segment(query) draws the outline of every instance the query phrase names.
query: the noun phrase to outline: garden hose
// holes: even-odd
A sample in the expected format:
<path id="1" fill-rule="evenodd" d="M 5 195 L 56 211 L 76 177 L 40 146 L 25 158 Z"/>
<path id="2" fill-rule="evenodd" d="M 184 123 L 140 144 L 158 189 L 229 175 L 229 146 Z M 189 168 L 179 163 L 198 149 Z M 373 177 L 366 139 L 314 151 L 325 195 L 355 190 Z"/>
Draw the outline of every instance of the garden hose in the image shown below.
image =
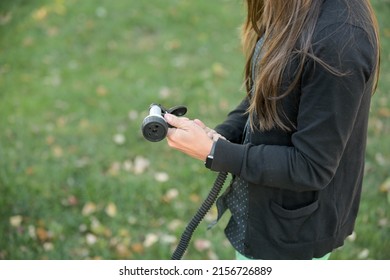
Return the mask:
<path id="1" fill-rule="evenodd" d="M 192 236 L 200 222 L 201 222 L 216 200 L 226 180 L 228 173 L 226 172 L 220 172 L 215 180 L 214 184 L 207 197 L 192 219 L 191 219 L 182 235 L 178 245 L 171 257 L 172 260 L 180 260 L 184 254 L 188 246 Z"/>
<path id="2" fill-rule="evenodd" d="M 192 236 L 200 222 L 201 222 L 216 200 L 226 180 L 228 173 L 226 172 L 219 172 L 215 181 L 207 197 L 187 226 L 181 237 L 180 241 L 171 258 L 173 260 L 180 260 L 183 256 L 188 246 Z M 188 109 L 184 106 L 176 106 L 169 109 L 166 109 L 159 104 L 151 104 L 149 108 L 149 115 L 142 121 L 142 132 L 145 139 L 152 142 L 157 142 L 163 140 L 166 136 L 170 125 L 164 120 L 164 114 L 169 113 L 178 116 L 184 116 Z"/>

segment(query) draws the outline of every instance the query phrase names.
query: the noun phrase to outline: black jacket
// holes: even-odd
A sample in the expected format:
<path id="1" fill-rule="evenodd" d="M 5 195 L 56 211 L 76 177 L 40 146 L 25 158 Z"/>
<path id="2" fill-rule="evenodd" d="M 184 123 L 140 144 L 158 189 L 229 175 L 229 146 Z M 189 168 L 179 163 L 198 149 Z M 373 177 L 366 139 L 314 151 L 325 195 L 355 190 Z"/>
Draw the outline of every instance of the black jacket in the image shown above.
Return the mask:
<path id="1" fill-rule="evenodd" d="M 289 132 L 278 129 L 262 132 L 255 130 L 250 134 L 250 144 L 242 145 L 241 140 L 247 117 L 246 111 L 249 102 L 246 97 L 237 108 L 231 112 L 223 123 L 215 130 L 230 141 L 218 140 L 211 169 L 215 171 L 226 171 L 245 179 L 249 185 L 249 218 L 245 244 L 247 254 L 259 259 L 309 259 L 322 256 L 343 244 L 345 238 L 352 233 L 359 206 L 363 177 L 368 117 L 376 64 L 375 46 L 370 41 L 368 35 L 359 24 L 349 19 L 346 6 L 339 0 L 325 0 L 313 37 L 313 53 L 345 74 L 340 76 L 331 73 L 312 59 L 308 59 L 298 88 L 282 100 L 280 105 L 296 129 Z M 292 60 L 283 84 L 287 84 L 296 66 Z"/>

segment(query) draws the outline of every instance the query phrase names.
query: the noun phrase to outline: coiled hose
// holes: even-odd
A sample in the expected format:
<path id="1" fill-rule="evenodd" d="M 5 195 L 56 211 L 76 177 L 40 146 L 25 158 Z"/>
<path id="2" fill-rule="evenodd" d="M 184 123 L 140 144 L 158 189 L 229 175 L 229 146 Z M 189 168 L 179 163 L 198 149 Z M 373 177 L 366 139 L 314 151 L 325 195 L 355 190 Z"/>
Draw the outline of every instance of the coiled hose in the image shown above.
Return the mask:
<path id="1" fill-rule="evenodd" d="M 171 260 L 180 260 L 184 254 L 188 246 L 192 236 L 200 222 L 201 222 L 216 200 L 226 180 L 228 173 L 226 172 L 220 172 L 215 180 L 214 184 L 207 197 L 191 220 L 188 224 L 180 239 L 179 243 L 177 247 L 172 255 Z"/>

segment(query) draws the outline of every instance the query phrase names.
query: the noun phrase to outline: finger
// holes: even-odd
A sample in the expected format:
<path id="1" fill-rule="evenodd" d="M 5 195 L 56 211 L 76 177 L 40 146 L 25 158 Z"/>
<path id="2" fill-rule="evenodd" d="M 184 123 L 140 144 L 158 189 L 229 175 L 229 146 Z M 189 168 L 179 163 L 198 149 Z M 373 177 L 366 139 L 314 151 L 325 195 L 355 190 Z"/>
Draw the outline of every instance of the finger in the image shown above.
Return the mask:
<path id="1" fill-rule="evenodd" d="M 164 117 L 168 124 L 169 124 L 174 127 L 180 128 L 184 120 L 185 119 L 181 119 L 176 116 L 172 114 L 166 113 L 164 116 Z"/>
<path id="2" fill-rule="evenodd" d="M 226 141 L 225 137 L 221 136 L 223 135 L 218 134 L 214 134 L 213 137 L 213 141 L 216 141 L 221 138 L 221 139 L 225 139 Z"/>
<path id="3" fill-rule="evenodd" d="M 207 136 L 211 139 L 213 139 L 215 133 L 214 132 L 210 130 L 210 131 L 207 132 Z"/>
<path id="4" fill-rule="evenodd" d="M 198 119 L 194 119 L 194 122 L 199 126 L 204 129 L 206 128 L 206 126 L 202 121 Z"/>

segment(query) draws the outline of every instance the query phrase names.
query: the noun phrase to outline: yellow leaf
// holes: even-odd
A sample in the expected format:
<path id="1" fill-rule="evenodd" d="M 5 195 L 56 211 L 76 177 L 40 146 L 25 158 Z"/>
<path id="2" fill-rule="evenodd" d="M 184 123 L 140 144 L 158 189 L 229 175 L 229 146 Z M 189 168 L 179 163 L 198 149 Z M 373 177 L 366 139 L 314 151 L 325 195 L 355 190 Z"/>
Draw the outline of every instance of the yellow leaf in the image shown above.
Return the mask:
<path id="1" fill-rule="evenodd" d="M 117 255 L 121 258 L 125 258 L 126 259 L 132 256 L 132 254 L 129 249 L 125 244 L 120 243 L 118 244 L 117 244 L 115 248 L 116 250 Z"/>
<path id="2" fill-rule="evenodd" d="M 227 71 L 226 70 L 221 63 L 214 63 L 212 66 L 212 70 L 215 75 L 219 77 L 225 77 L 227 75 Z"/>
<path id="3" fill-rule="evenodd" d="M 144 252 L 144 248 L 142 244 L 138 243 L 136 243 L 132 245 L 131 246 L 132 251 L 136 253 L 140 253 Z"/>
<path id="4" fill-rule="evenodd" d="M 387 193 L 385 192 L 390 193 L 390 177 L 386 179 L 381 185 L 379 189 L 382 192 Z"/>
<path id="5" fill-rule="evenodd" d="M 201 199 L 199 195 L 194 193 L 192 193 L 189 198 L 191 202 L 196 203 L 200 202 Z"/>
<path id="6" fill-rule="evenodd" d="M 95 212 L 96 210 L 96 204 L 95 204 L 92 202 L 87 202 L 84 206 L 82 210 L 82 215 L 87 216 L 88 216 Z"/>
<path id="7" fill-rule="evenodd" d="M 111 202 L 111 203 L 108 204 L 105 209 L 106 214 L 111 217 L 115 217 L 117 213 L 117 208 L 115 204 Z"/>
<path id="8" fill-rule="evenodd" d="M 39 10 L 34 11 L 32 15 L 33 19 L 38 20 L 36 21 L 41 21 L 45 19 L 47 17 L 48 13 L 48 9 L 46 7 L 42 7 L 38 9 Z"/>
<path id="9" fill-rule="evenodd" d="M 388 108 L 382 107 L 384 108 L 380 108 L 378 111 L 379 116 L 383 117 L 388 118 L 390 117 L 390 109 Z"/>
<path id="10" fill-rule="evenodd" d="M 120 162 L 113 162 L 110 167 L 108 171 L 108 174 L 111 176 L 115 176 L 119 175 L 120 169 L 121 169 L 121 165 Z"/>
<path id="11" fill-rule="evenodd" d="M 37 236 L 39 240 L 43 242 L 48 240 L 49 239 L 49 235 L 48 231 L 44 228 L 42 227 L 38 227 L 36 230 L 36 236 Z"/>
<path id="12" fill-rule="evenodd" d="M 21 225 L 23 218 L 21 215 L 17 215 L 10 217 L 9 221 L 10 221 L 11 226 L 15 227 L 19 227 Z"/>
<path id="13" fill-rule="evenodd" d="M 148 248 L 155 244 L 159 239 L 159 238 L 156 234 L 152 233 L 150 233 L 146 235 L 144 243 L 143 242 L 144 247 Z"/>
<path id="14" fill-rule="evenodd" d="M 150 164 L 149 160 L 141 156 L 137 156 L 134 161 L 134 168 L 133 170 L 136 175 L 138 175 L 144 173 L 149 166 Z"/>
<path id="15" fill-rule="evenodd" d="M 46 143 L 47 145 L 51 145 L 55 142 L 55 138 L 52 136 L 50 135 L 46 137 Z"/>
<path id="16" fill-rule="evenodd" d="M 53 155 L 57 158 L 59 158 L 63 156 L 63 150 L 60 146 L 56 145 L 58 146 L 54 146 L 52 149 Z"/>
<path id="17" fill-rule="evenodd" d="M 179 191 L 177 189 L 173 188 L 169 190 L 164 194 L 164 196 L 162 198 L 163 201 L 167 203 L 169 203 L 173 200 L 178 197 L 179 193 Z"/>
<path id="18" fill-rule="evenodd" d="M 99 85 L 96 89 L 96 91 L 97 95 L 103 97 L 101 96 L 106 96 L 108 92 L 108 91 L 105 86 L 101 85 Z"/>
<path id="19" fill-rule="evenodd" d="M 31 166 L 27 168 L 25 172 L 26 175 L 33 175 L 34 173 L 34 168 L 35 167 Z"/>

